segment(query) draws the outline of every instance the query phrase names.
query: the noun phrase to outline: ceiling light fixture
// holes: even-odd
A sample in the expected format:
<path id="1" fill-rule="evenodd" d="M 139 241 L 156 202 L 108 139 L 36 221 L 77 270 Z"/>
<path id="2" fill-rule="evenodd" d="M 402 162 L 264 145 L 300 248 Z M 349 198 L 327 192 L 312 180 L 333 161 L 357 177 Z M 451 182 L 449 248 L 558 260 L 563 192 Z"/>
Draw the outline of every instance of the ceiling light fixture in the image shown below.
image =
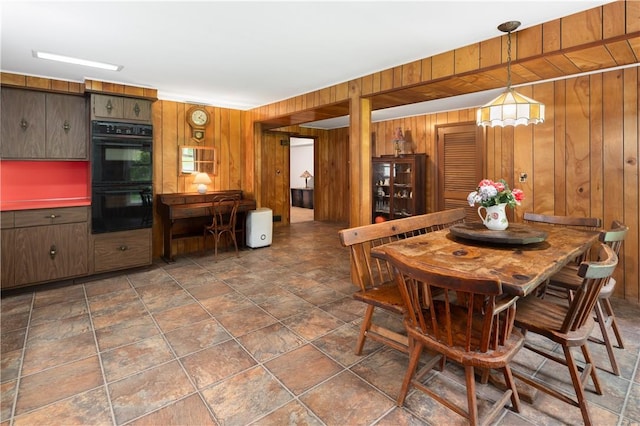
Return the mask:
<path id="1" fill-rule="evenodd" d="M 520 25 L 520 21 L 510 21 L 502 24 L 497 27 L 499 30 L 508 34 L 507 43 L 507 52 L 508 56 L 507 67 L 508 76 L 507 81 L 507 87 L 505 91 L 493 100 L 480 108 L 477 112 L 477 125 L 487 127 L 501 126 L 502 127 L 543 123 L 544 119 L 545 108 L 544 104 L 534 100 L 517 92 L 511 88 L 511 32 L 517 29 Z"/>
<path id="2" fill-rule="evenodd" d="M 44 52 L 33 51 L 33 56 L 40 59 L 52 60 L 55 61 L 85 66 L 113 71 L 119 71 L 123 69 L 123 66 L 87 60 Z"/>

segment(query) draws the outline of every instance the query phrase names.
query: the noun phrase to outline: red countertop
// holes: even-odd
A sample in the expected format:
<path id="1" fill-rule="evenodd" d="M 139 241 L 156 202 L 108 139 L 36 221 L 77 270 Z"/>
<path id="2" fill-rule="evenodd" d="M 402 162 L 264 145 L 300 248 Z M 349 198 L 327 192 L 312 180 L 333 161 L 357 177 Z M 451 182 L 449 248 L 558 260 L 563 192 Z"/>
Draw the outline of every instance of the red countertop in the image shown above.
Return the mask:
<path id="1" fill-rule="evenodd" d="M 90 163 L 86 161 L 24 161 L 2 160 L 0 164 L 0 211 L 80 206 L 87 206 L 91 204 L 90 176 Z"/>

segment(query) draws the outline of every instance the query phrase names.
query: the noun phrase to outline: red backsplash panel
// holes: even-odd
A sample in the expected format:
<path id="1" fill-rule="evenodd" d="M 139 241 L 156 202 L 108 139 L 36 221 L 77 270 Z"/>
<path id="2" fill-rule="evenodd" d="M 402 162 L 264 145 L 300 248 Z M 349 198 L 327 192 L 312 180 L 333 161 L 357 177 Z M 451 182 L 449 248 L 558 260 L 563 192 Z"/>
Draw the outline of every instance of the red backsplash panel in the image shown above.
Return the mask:
<path id="1" fill-rule="evenodd" d="M 90 185 L 90 163 L 86 161 L 20 161 L 2 160 L 0 164 L 0 195 L 3 202 L 64 199 L 83 198 L 90 198 L 91 194 Z"/>

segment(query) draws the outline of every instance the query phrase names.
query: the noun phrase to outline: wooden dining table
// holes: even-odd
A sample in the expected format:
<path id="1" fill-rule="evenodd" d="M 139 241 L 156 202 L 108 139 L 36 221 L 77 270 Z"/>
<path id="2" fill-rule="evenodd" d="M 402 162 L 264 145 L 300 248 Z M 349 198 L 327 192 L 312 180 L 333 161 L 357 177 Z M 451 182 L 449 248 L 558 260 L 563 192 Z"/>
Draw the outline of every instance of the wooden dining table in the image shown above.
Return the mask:
<path id="1" fill-rule="evenodd" d="M 585 253 L 598 239 L 598 231 L 586 231 L 562 227 L 537 227 L 526 224 L 510 224 L 511 231 L 494 231 L 482 237 L 484 225 L 480 223 L 460 224 L 456 231 L 468 231 L 467 238 L 454 235 L 449 228 L 389 243 L 372 248 L 371 257 L 387 260 L 389 254 L 402 256 L 411 266 L 419 268 L 423 265 L 435 266 L 453 273 L 471 273 L 477 276 L 486 276 L 500 279 L 505 293 L 520 296 L 527 296 L 563 267 L 577 257 Z M 522 235 L 537 236 L 543 235 L 542 238 L 526 238 Z M 463 232 L 454 232 L 459 235 Z"/>

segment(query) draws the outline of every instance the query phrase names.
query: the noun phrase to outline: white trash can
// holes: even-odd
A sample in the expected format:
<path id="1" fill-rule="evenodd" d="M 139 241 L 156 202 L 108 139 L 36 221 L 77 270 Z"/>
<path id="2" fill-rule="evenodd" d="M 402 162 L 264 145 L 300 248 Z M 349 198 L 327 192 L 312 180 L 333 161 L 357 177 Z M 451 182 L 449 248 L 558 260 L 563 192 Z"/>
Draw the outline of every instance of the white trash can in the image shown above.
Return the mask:
<path id="1" fill-rule="evenodd" d="M 258 209 L 248 211 L 246 221 L 246 244 L 248 247 L 255 248 L 263 247 L 271 245 L 272 241 L 272 231 L 273 227 L 272 210 L 269 208 L 258 208 Z"/>

